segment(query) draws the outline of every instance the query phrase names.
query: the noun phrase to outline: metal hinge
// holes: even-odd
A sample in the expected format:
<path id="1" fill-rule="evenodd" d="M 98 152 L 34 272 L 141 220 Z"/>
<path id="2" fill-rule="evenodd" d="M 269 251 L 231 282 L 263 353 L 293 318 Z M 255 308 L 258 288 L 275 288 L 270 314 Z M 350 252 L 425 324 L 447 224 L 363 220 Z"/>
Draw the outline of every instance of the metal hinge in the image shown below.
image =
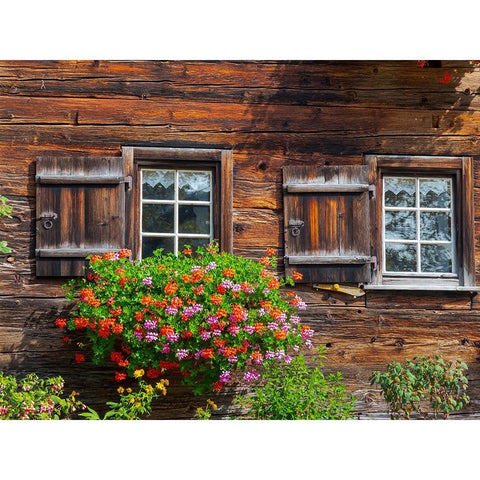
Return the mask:
<path id="1" fill-rule="evenodd" d="M 128 191 L 132 189 L 132 177 L 133 176 L 129 175 L 125 177 L 124 176 L 125 190 Z"/>

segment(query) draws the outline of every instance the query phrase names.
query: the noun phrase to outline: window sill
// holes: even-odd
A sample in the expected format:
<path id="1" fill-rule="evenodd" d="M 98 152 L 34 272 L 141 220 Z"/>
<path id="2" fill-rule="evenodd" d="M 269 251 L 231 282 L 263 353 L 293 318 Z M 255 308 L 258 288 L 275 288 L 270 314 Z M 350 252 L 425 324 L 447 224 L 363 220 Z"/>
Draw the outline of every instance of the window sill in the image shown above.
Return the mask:
<path id="1" fill-rule="evenodd" d="M 476 286 L 469 286 L 447 285 L 365 285 L 362 287 L 366 292 L 371 291 L 423 291 L 421 292 L 436 291 L 461 292 L 468 292 L 474 294 L 480 292 L 480 287 Z"/>

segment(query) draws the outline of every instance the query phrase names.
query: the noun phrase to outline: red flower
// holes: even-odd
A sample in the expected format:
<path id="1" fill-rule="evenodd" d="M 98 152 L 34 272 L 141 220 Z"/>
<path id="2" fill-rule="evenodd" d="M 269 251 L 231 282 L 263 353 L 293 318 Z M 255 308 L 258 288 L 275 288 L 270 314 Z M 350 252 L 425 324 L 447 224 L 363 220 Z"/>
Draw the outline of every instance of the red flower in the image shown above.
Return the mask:
<path id="1" fill-rule="evenodd" d="M 204 287 L 205 286 L 201 285 L 197 287 L 194 287 L 193 289 L 193 293 L 196 295 L 201 295 L 204 291 Z"/>
<path id="2" fill-rule="evenodd" d="M 149 378 L 154 379 L 158 377 L 161 373 L 159 369 L 149 368 L 148 369 L 146 373 L 146 377 Z"/>
<path id="3" fill-rule="evenodd" d="M 60 328 L 65 328 L 66 326 L 66 319 L 62 318 L 57 318 L 55 321 L 55 325 Z"/>
<path id="4" fill-rule="evenodd" d="M 116 372 L 115 375 L 115 380 L 118 382 L 125 380 L 127 376 L 125 373 Z"/>
<path id="5" fill-rule="evenodd" d="M 192 249 L 190 248 L 185 248 L 185 250 L 184 248 L 182 252 L 183 254 L 184 255 L 191 255 L 192 253 Z"/>
<path id="6" fill-rule="evenodd" d="M 221 391 L 223 387 L 223 383 L 221 382 L 215 382 L 212 387 L 214 391 L 220 392 Z"/>
<path id="7" fill-rule="evenodd" d="M 235 270 L 231 268 L 227 268 L 222 271 L 222 274 L 226 277 L 233 278 L 235 275 Z"/>
<path id="8" fill-rule="evenodd" d="M 277 330 L 276 332 L 275 330 L 275 335 L 274 335 L 276 339 L 282 340 L 286 338 L 287 337 L 287 333 L 283 330 Z"/>
<path id="9" fill-rule="evenodd" d="M 294 271 L 292 275 L 293 279 L 296 281 L 302 280 L 303 278 L 303 274 L 299 272 L 295 271 Z"/>
<path id="10" fill-rule="evenodd" d="M 164 292 L 168 295 L 173 295 L 177 292 L 178 288 L 178 284 L 175 282 L 169 282 L 166 286 L 164 290 Z"/>
<path id="11" fill-rule="evenodd" d="M 80 353 L 76 353 L 75 356 L 75 361 L 78 363 L 84 362 L 85 360 L 85 359 L 84 355 Z"/>
<path id="12" fill-rule="evenodd" d="M 131 250 L 127 249 L 121 249 L 118 253 L 119 258 L 127 258 L 131 256 Z"/>
<path id="13" fill-rule="evenodd" d="M 271 278 L 268 284 L 268 287 L 271 289 L 278 289 L 280 285 L 280 283 L 278 279 L 274 277 L 272 278 Z"/>
<path id="14" fill-rule="evenodd" d="M 222 298 L 221 296 L 216 294 L 212 294 L 210 298 L 210 302 L 214 305 L 220 305 L 222 302 Z"/>
<path id="15" fill-rule="evenodd" d="M 69 343 L 71 341 L 70 337 L 66 336 L 63 337 L 63 342 L 65 343 Z"/>
<path id="16" fill-rule="evenodd" d="M 116 351 L 112 351 L 110 355 L 110 358 L 112 362 L 116 362 L 117 363 L 123 360 L 123 356 L 121 352 Z"/>
<path id="17" fill-rule="evenodd" d="M 202 353 L 202 357 L 206 359 L 213 358 L 214 354 L 214 349 L 212 348 L 205 348 Z"/>

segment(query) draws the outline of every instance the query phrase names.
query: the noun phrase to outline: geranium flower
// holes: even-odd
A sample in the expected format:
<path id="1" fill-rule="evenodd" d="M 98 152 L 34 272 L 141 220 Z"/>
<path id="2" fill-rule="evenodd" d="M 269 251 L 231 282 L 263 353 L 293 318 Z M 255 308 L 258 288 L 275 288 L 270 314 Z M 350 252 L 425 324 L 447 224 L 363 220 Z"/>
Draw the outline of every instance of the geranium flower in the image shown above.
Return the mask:
<path id="1" fill-rule="evenodd" d="M 83 354 L 79 353 L 75 353 L 75 361 L 78 363 L 85 362 L 85 358 Z"/>

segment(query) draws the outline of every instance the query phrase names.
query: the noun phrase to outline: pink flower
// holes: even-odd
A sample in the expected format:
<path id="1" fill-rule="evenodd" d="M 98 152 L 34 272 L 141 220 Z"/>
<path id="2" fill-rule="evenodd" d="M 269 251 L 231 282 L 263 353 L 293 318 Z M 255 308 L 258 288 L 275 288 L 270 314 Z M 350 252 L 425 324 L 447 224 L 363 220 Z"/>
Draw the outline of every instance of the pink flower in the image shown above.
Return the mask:
<path id="1" fill-rule="evenodd" d="M 173 315 L 177 314 L 178 310 L 177 308 L 169 306 L 168 305 L 165 309 L 165 312 L 170 315 Z"/>
<path id="2" fill-rule="evenodd" d="M 176 357 L 180 360 L 185 358 L 188 357 L 188 350 L 184 349 L 178 349 L 176 353 Z"/>
<path id="3" fill-rule="evenodd" d="M 222 371 L 219 378 L 219 382 L 226 383 L 230 382 L 231 378 L 231 372 L 228 370 L 224 371 Z"/>
<path id="4" fill-rule="evenodd" d="M 252 371 L 246 371 L 243 376 L 243 379 L 247 382 L 255 381 L 260 379 L 260 375 L 258 372 L 254 371 L 250 370 Z"/>
<path id="5" fill-rule="evenodd" d="M 152 277 L 148 277 L 150 276 L 147 277 L 142 280 L 142 284 L 148 286 L 152 286 Z"/>
<path id="6" fill-rule="evenodd" d="M 146 337 L 145 337 L 147 342 L 151 342 L 157 340 L 158 338 L 158 334 L 157 332 L 149 331 L 146 333 Z"/>
<path id="7" fill-rule="evenodd" d="M 250 325 L 246 325 L 243 330 L 248 333 L 250 334 L 254 333 L 255 329 L 254 326 Z"/>

